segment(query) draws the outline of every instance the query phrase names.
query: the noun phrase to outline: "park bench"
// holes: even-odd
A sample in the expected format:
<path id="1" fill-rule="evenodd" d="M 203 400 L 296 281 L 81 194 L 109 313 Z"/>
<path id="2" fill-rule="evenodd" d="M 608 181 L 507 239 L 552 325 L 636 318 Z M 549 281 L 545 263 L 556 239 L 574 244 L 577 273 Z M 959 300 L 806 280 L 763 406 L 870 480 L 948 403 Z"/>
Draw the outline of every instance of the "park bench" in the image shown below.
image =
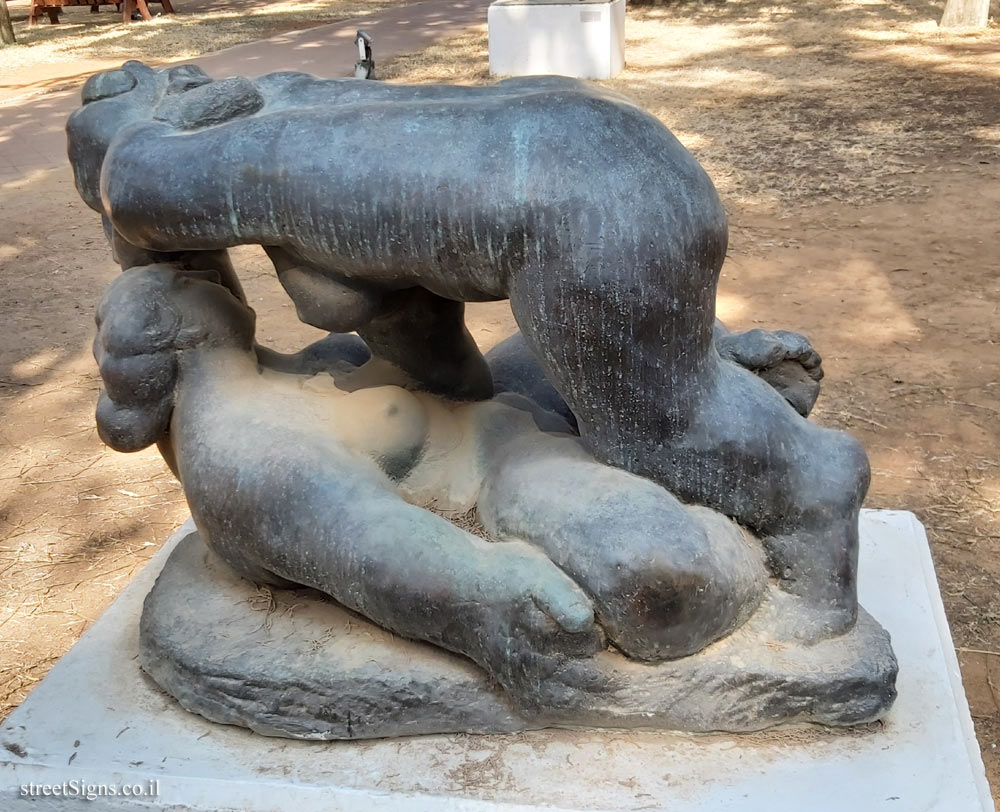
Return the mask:
<path id="1" fill-rule="evenodd" d="M 134 13 L 138 13 L 144 21 L 152 19 L 147 2 L 158 2 L 162 5 L 163 13 L 174 13 L 171 0 L 95 0 L 32 0 L 29 18 L 29 26 L 39 23 L 43 15 L 48 15 L 51 24 L 59 23 L 59 16 L 63 7 L 72 6 L 90 6 L 91 13 L 99 13 L 99 7 L 103 5 L 114 5 L 121 11 L 123 22 L 131 22 Z"/>

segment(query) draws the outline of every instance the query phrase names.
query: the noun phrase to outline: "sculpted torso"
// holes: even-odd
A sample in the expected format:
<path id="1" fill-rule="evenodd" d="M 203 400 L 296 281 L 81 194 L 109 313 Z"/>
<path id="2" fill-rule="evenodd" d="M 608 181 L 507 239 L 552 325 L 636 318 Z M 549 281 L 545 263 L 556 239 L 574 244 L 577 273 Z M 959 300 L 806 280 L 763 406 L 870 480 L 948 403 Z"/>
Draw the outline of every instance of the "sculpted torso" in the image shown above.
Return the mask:
<path id="1" fill-rule="evenodd" d="M 639 265 L 669 244 L 679 265 L 689 251 L 725 237 L 725 217 L 711 183 L 691 156 L 656 120 L 618 96 L 597 93 L 574 80 L 511 81 L 487 88 L 406 88 L 349 80 L 324 82 L 282 75 L 256 83 L 234 83 L 225 93 L 247 100 L 240 110 L 259 105 L 260 111 L 205 127 L 190 97 L 219 93 L 215 83 L 163 98 L 150 114 L 172 119 L 134 124 L 129 138 L 119 139 L 104 157 L 103 205 L 119 233 L 133 245 L 161 251 L 224 248 L 241 242 L 273 246 L 329 277 L 376 291 L 420 286 L 446 297 L 467 300 L 508 298 L 512 281 L 528 265 L 545 265 L 582 252 L 617 251 L 624 261 Z M 573 132 L 571 152 L 566 149 L 567 131 Z M 86 107 L 75 125 L 84 128 Z"/>

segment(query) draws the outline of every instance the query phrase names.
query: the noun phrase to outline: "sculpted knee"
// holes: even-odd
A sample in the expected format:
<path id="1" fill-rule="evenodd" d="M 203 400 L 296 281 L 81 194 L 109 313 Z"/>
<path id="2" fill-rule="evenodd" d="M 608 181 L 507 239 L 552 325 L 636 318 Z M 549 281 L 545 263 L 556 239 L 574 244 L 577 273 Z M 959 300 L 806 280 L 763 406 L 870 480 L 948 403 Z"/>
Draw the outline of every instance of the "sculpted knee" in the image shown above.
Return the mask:
<path id="1" fill-rule="evenodd" d="M 343 333 L 358 329 L 368 323 L 378 312 L 382 298 L 378 291 L 361 286 L 337 281 L 307 268 L 290 268 L 279 273 L 279 280 L 292 299 L 299 319 L 309 325 L 334 333 Z"/>
<path id="2" fill-rule="evenodd" d="M 652 538 L 643 544 L 636 544 L 614 562 L 595 601 L 600 619 L 614 643 L 630 657 L 650 661 L 675 659 L 695 653 L 742 624 L 758 605 L 767 583 L 762 555 L 747 544 L 738 527 L 720 518 L 699 526 L 690 537 L 683 539 Z"/>
<path id="3" fill-rule="evenodd" d="M 813 449 L 811 464 L 815 467 L 803 488 L 803 511 L 807 519 L 824 520 L 840 518 L 859 509 L 867 492 L 871 475 L 869 460 L 861 444 L 851 435 L 841 431 L 823 430 L 823 443 L 817 443 Z"/>

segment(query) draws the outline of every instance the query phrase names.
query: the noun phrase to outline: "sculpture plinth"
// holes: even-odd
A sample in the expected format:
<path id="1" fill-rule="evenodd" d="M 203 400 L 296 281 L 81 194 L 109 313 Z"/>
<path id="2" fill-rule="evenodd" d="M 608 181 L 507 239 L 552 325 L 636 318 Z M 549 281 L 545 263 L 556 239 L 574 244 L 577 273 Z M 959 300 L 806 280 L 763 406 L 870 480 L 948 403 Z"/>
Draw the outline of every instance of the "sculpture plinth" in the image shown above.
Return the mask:
<path id="1" fill-rule="evenodd" d="M 769 640 L 781 599 L 779 594 L 739 630 L 700 654 L 658 665 L 638 664 L 611 650 L 598 655 L 596 667 L 617 686 L 610 693 L 591 696 L 577 708 L 521 715 L 497 684 L 471 662 L 431 646 L 392 635 L 317 593 L 303 590 L 278 591 L 263 598 L 254 585 L 236 575 L 193 534 L 177 545 L 146 602 L 140 634 L 141 667 L 186 708 L 217 722 L 244 726 L 264 735 L 313 739 L 359 739 L 433 733 L 488 733 L 550 727 L 657 728 L 703 732 L 746 732 L 778 724 L 808 722 L 842 726 L 870 721 L 881 715 L 894 697 L 895 662 L 886 632 L 864 612 L 851 632 L 813 646 Z"/>

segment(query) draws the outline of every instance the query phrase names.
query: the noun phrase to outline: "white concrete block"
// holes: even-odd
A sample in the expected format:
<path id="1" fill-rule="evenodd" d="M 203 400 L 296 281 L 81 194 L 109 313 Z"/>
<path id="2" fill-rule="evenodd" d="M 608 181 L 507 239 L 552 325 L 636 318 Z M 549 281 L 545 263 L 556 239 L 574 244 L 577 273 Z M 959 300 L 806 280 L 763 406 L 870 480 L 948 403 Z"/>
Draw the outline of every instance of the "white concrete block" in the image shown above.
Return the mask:
<path id="1" fill-rule="evenodd" d="M 579 78 L 602 79 L 612 78 L 624 68 L 624 46 L 625 0 L 579 0 L 571 3 L 548 0 L 495 0 L 488 9 L 489 53 L 490 74 L 502 76 L 556 74 Z"/>
<path id="2" fill-rule="evenodd" d="M 102 812 L 142 809 L 211 812 L 335 812 L 339 810 L 497 810 L 669 810 L 673 812 L 989 812 L 993 809 L 923 528 L 909 512 L 866 511 L 861 518 L 861 602 L 891 633 L 900 664 L 899 699 L 883 724 L 859 730 L 789 729 L 750 735 L 691 736 L 659 732 L 543 731 L 504 736 L 436 736 L 361 742 L 308 742 L 261 738 L 243 729 L 216 725 L 186 712 L 145 678 L 136 665 L 138 620 L 143 599 L 172 544 L 168 544 L 0 728 L 0 811 L 47 810 Z M 61 785 L 73 781 L 92 787 L 134 785 L 159 789 L 156 798 L 21 796 L 20 785 Z"/>

